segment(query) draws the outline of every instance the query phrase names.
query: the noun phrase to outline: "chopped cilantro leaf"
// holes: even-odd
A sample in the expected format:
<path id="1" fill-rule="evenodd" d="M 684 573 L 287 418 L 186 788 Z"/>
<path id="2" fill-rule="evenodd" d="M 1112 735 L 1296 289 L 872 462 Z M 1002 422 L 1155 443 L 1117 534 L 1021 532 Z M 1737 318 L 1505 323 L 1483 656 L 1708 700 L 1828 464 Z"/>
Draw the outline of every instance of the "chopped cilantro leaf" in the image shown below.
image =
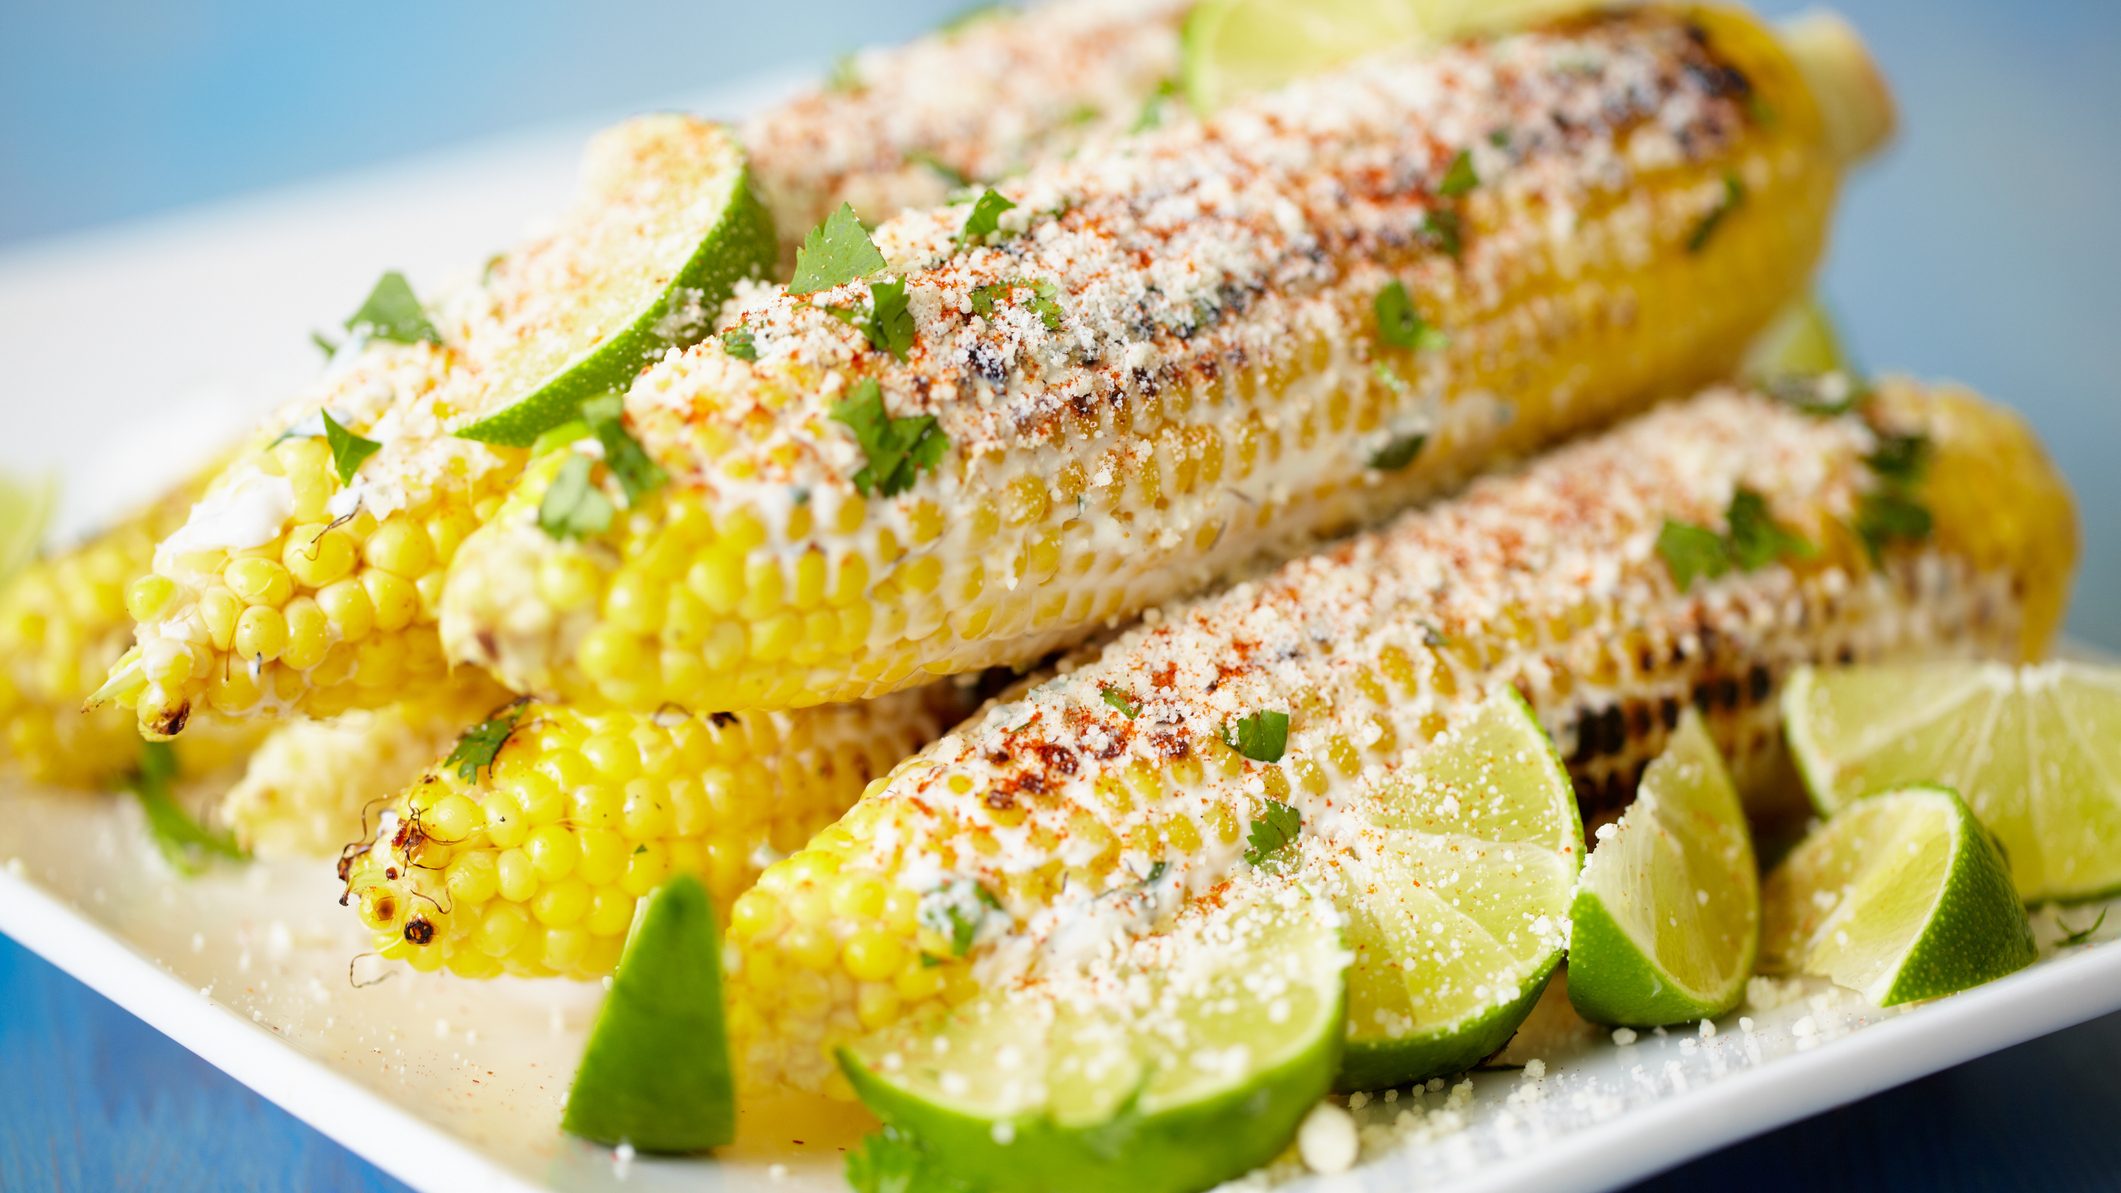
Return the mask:
<path id="1" fill-rule="evenodd" d="M 1247 840 L 1248 847 L 1243 856 L 1245 861 L 1254 866 L 1264 865 L 1296 840 L 1301 830 L 1302 815 L 1291 806 L 1270 800 L 1266 804 L 1263 815 L 1252 820 L 1248 829 Z"/>
<path id="2" fill-rule="evenodd" d="M 1373 303 L 1380 338 L 1390 346 L 1411 350 L 1426 350 L 1440 348 L 1449 343 L 1447 336 L 1427 324 L 1416 308 L 1404 285 L 1396 279 L 1380 289 Z"/>
<path id="3" fill-rule="evenodd" d="M 1114 688 L 1107 687 L 1100 690 L 1103 701 L 1131 720 L 1139 715 L 1142 706 L 1137 702 L 1132 700 L 1124 693 Z"/>
<path id="4" fill-rule="evenodd" d="M 622 399 L 616 394 L 608 394 L 582 403 L 583 418 L 604 449 L 606 465 L 617 479 L 629 502 L 635 502 L 667 482 L 667 475 L 653 460 L 624 424 Z"/>
<path id="5" fill-rule="evenodd" d="M 1422 625 L 1423 631 L 1422 638 L 1424 645 L 1433 648 L 1442 648 L 1451 645 L 1452 639 L 1440 629 L 1424 621 Z"/>
<path id="6" fill-rule="evenodd" d="M 562 465 L 540 502 L 537 524 L 553 539 L 584 538 L 599 534 L 609 529 L 616 511 L 610 499 L 597 487 L 592 478 L 592 463 L 587 456 L 572 454 Z"/>
<path id="7" fill-rule="evenodd" d="M 908 304 L 906 284 L 903 279 L 893 279 L 870 284 L 871 307 L 868 317 L 858 325 L 873 346 L 903 360 L 916 339 L 916 326 Z"/>
<path id="8" fill-rule="evenodd" d="M 753 362 L 757 361 L 757 350 L 753 334 L 748 328 L 736 327 L 722 332 L 720 338 L 725 351 L 731 357 Z"/>
<path id="9" fill-rule="evenodd" d="M 1488 139 L 1491 145 L 1499 149 L 1509 149 L 1513 141 L 1513 135 L 1511 130 L 1507 128 L 1499 128 L 1490 133 Z"/>
<path id="10" fill-rule="evenodd" d="M 920 471 L 934 469 L 949 446 L 935 416 L 891 417 L 884 408 L 880 386 L 874 379 L 863 379 L 847 397 L 832 408 L 829 416 L 851 428 L 868 461 L 852 478 L 858 490 L 865 496 L 873 492 L 889 497 L 905 491 L 913 485 Z"/>
<path id="11" fill-rule="evenodd" d="M 1875 474 L 1891 483 L 1900 484 L 1918 484 L 1927 471 L 1933 444 L 1927 435 L 1918 432 L 1909 434 L 1879 433 L 1876 448 L 1863 457 L 1863 463 Z"/>
<path id="12" fill-rule="evenodd" d="M 354 434 L 337 422 L 327 410 L 321 413 L 323 433 L 331 452 L 335 471 L 342 485 L 349 484 L 361 463 L 380 449 L 381 444 Z"/>
<path id="13" fill-rule="evenodd" d="M 968 186 L 972 180 L 960 170 L 928 151 L 914 151 L 907 155 L 907 161 L 927 168 L 948 186 L 954 189 Z"/>
<path id="14" fill-rule="evenodd" d="M 1029 289 L 1033 296 L 1025 306 L 1039 317 L 1049 331 L 1058 331 L 1062 324 L 1063 312 L 1058 300 L 1058 287 L 1050 281 L 1036 281 L 1010 280 L 986 285 L 974 289 L 970 297 L 973 311 L 983 317 L 990 317 L 999 303 L 1009 298 L 1016 289 Z"/>
<path id="15" fill-rule="evenodd" d="M 439 333 L 428 319 L 404 275 L 396 270 L 382 275 L 360 307 L 343 325 L 350 331 L 365 329 L 372 338 L 407 344 L 423 341 L 438 344 L 442 342 Z"/>
<path id="16" fill-rule="evenodd" d="M 1141 133 L 1161 126 L 1165 119 L 1166 106 L 1178 95 L 1179 81 L 1174 78 L 1166 78 L 1160 82 L 1144 103 L 1143 107 L 1130 129 L 1131 133 Z"/>
<path id="17" fill-rule="evenodd" d="M 1288 734 L 1289 718 L 1285 711 L 1263 710 L 1237 720 L 1233 729 L 1227 726 L 1224 731 L 1224 742 L 1247 758 L 1264 763 L 1278 763 L 1285 754 Z"/>
<path id="18" fill-rule="evenodd" d="M 1781 558 L 1809 558 L 1817 553 L 1811 541 L 1775 522 L 1763 495 L 1741 486 L 1734 494 L 1727 513 L 1727 541 L 1730 560 L 1742 571 L 1755 571 Z"/>
<path id="19" fill-rule="evenodd" d="M 339 345 L 320 332 L 312 331 L 309 336 L 312 343 L 328 360 L 336 355 Z"/>
<path id="20" fill-rule="evenodd" d="M 826 91 L 845 93 L 859 90 L 863 85 L 854 52 L 847 52 L 837 57 L 828 72 L 825 84 Z"/>
<path id="21" fill-rule="evenodd" d="M 1436 246 L 1455 260 L 1463 257 L 1463 219 L 1458 212 L 1446 209 L 1439 209 L 1425 214 L 1422 232 Z"/>
<path id="22" fill-rule="evenodd" d="M 206 829 L 183 808 L 171 790 L 178 773 L 178 760 L 169 742 L 143 742 L 137 766 L 127 784 L 141 805 L 152 840 L 173 869 L 186 876 L 197 874 L 206 858 L 215 856 L 235 860 L 247 860 L 249 856 L 230 835 Z"/>
<path id="23" fill-rule="evenodd" d="M 962 957 L 969 952 L 988 913 L 1001 910 L 1001 904 L 987 889 L 970 879 L 957 878 L 922 895 L 917 910 L 917 923 L 949 939 L 953 956 Z"/>
<path id="24" fill-rule="evenodd" d="M 1078 126 L 1088 124 L 1101 118 L 1102 112 L 1098 106 L 1088 103 L 1080 103 L 1073 108 L 1062 118 L 1065 124 Z"/>
<path id="25" fill-rule="evenodd" d="M 911 1136 L 887 1124 L 867 1136 L 859 1147 L 848 1153 L 844 1171 L 845 1179 L 854 1193 L 976 1193 L 975 1187 L 942 1170 L 927 1149 Z"/>
<path id="26" fill-rule="evenodd" d="M 458 778 L 468 783 L 477 783 L 480 769 L 490 771 L 499 753 L 513 733 L 524 709 L 525 701 L 519 700 L 502 709 L 486 720 L 465 731 L 443 763 L 445 767 L 455 767 Z"/>
<path id="27" fill-rule="evenodd" d="M 1664 524 L 1657 539 L 1656 548 L 1681 592 L 1687 592 L 1697 578 L 1717 578 L 1730 570 L 1731 562 L 1723 537 L 1715 532 L 1699 526 L 1668 519 Z"/>
<path id="28" fill-rule="evenodd" d="M 1388 472 L 1394 472 L 1406 468 L 1418 457 L 1426 442 L 1427 433 L 1415 433 L 1394 437 L 1370 456 L 1368 464 L 1371 469 Z"/>
<path id="29" fill-rule="evenodd" d="M 1438 188 L 1438 195 L 1447 198 L 1460 198 L 1470 193 L 1480 185 L 1480 179 L 1471 159 L 1470 151 L 1461 150 L 1452 160 Z"/>
<path id="30" fill-rule="evenodd" d="M 1745 202 L 1748 194 L 1744 184 L 1735 173 L 1727 173 L 1723 178 L 1724 194 L 1719 204 L 1702 218 L 1689 237 L 1686 248 L 1689 253 L 1698 254 L 1704 250 L 1720 227 L 1731 214 Z"/>
<path id="31" fill-rule="evenodd" d="M 963 247 L 980 242 L 998 231 L 1000 217 L 1018 205 L 989 187 L 977 199 L 955 239 Z"/>
<path id="32" fill-rule="evenodd" d="M 795 295 L 805 295 L 836 287 L 866 277 L 883 269 L 886 262 L 848 203 L 844 203 L 808 234 L 797 254 L 796 269 L 788 291 Z"/>
<path id="33" fill-rule="evenodd" d="M 1859 498 L 1855 527 L 1874 563 L 1880 562 L 1886 548 L 1896 542 L 1925 540 L 1931 532 L 1933 519 L 1929 510 L 1913 496 L 1897 487 L 1888 488 L 1864 494 Z"/>
<path id="34" fill-rule="evenodd" d="M 1160 860 L 1151 865 L 1145 876 L 1141 881 L 1141 885 L 1151 885 L 1161 880 L 1170 868 L 1168 862 Z"/>

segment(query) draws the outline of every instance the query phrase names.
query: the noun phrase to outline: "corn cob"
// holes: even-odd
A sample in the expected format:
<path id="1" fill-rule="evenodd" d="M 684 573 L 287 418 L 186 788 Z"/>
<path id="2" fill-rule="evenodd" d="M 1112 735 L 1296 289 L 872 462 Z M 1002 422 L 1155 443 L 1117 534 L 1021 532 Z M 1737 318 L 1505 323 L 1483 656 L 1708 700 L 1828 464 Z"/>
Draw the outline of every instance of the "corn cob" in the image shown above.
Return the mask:
<path id="1" fill-rule="evenodd" d="M 510 696 L 483 676 L 465 672 L 430 691 L 378 710 L 355 710 L 325 721 L 295 721 L 273 728 L 250 757 L 241 778 L 221 797 L 219 817 L 245 849 L 260 857 L 329 856 L 367 832 L 366 813 L 411 783 L 456 741 L 461 732 L 507 702 Z"/>
<path id="2" fill-rule="evenodd" d="M 440 680 L 445 671 L 433 625 L 444 569 L 458 544 L 494 506 L 527 454 L 452 436 L 453 427 L 528 395 L 571 359 L 597 350 L 576 342 L 585 324 L 619 315 L 603 306 L 646 285 L 633 272 L 669 269 L 670 179 L 740 171 L 733 142 L 719 125 L 668 114 L 628 121 L 591 142 L 575 207 L 552 234 L 527 241 L 413 313 L 414 327 L 355 335 L 339 348 L 320 380 L 272 422 L 257 446 L 220 472 L 187 520 L 158 546 L 152 568 L 126 594 L 139 639 L 98 695 L 132 708 L 149 737 L 174 736 L 197 707 L 234 719 L 296 713 L 319 717 L 391 703 L 402 693 Z M 764 237 L 763 216 L 740 179 L 724 222 L 727 251 L 701 267 L 690 308 L 666 311 L 670 339 L 701 334 L 728 289 L 722 274 L 744 268 L 743 242 Z M 338 460 L 325 417 L 369 443 L 366 454 Z"/>
<path id="3" fill-rule="evenodd" d="M 1038 159 L 1058 157 L 1091 138 L 1157 120 L 1179 66 L 1179 24 L 1188 0 L 1049 0 L 1015 12 L 999 7 L 901 47 L 865 50 L 846 59 L 828 84 L 773 107 L 740 128 L 782 239 L 784 277 L 804 234 L 844 202 L 873 219 L 941 203 L 955 189 L 1018 172 Z"/>
<path id="4" fill-rule="evenodd" d="M 585 712 L 536 702 L 513 707 L 489 734 L 504 741 L 487 766 L 467 765 L 459 754 L 430 768 L 382 811 L 375 834 L 348 855 L 346 900 L 375 934 L 376 951 L 425 971 L 444 967 L 461 976 L 602 976 L 614 966 L 637 899 L 672 873 L 697 874 L 723 913 L 769 861 L 799 847 L 852 804 L 868 782 L 933 738 L 968 708 L 964 687 L 945 684 L 865 703 L 794 712 L 696 715 L 673 708 L 654 715 Z"/>
<path id="5" fill-rule="evenodd" d="M 1688 703 L 1700 708 L 1748 796 L 1767 797 L 1779 768 L 1774 691 L 1800 663 L 1957 655 L 2019 658 L 2039 653 L 2058 620 L 2076 545 L 2068 493 L 2021 422 L 1967 394 L 1891 385 L 1857 415 L 1816 417 L 1762 396 L 1722 390 L 1664 409 L 1250 583 L 1150 618 L 1089 661 L 991 708 L 891 773 L 806 849 L 772 867 L 730 912 L 730 1022 L 753 1080 L 834 1087 L 830 1046 L 1003 976 L 1067 929 L 1082 929 L 1093 901 L 1161 865 L 1199 892 L 1229 873 L 1267 799 L 1294 805 L 1320 832 L 1499 685 L 1516 685 L 1555 737 L 1586 804 L 1624 796 Z M 1682 584 L 1664 547 L 1667 521 L 1775 543 L 1774 559 L 1732 548 L 1744 564 Z M 1287 751 L 1276 765 L 1247 760 L 1221 737 L 1235 723 L 1268 710 L 1288 714 Z M 1910 432 L 1928 435 L 1926 481 L 1876 467 Z M 1888 534 L 1876 511 L 1888 499 L 1929 511 L 1928 535 Z M 1748 490 L 1765 502 L 1743 529 L 1732 510 Z M 952 940 L 953 906 L 979 931 Z"/>
<path id="6" fill-rule="evenodd" d="M 203 477 L 176 487 L 147 507 L 73 547 L 38 558 L 0 590 L 0 740 L 0 758 L 37 783 L 100 791 L 120 781 L 140 760 L 140 739 L 131 715 L 120 709 L 83 710 L 82 703 L 125 650 L 133 626 L 125 608 L 126 584 L 148 566 L 156 541 L 179 525 L 204 483 Z M 187 774 L 206 774 L 231 762 L 257 734 L 218 725 L 191 738 L 180 753 L 179 764 Z"/>
<path id="7" fill-rule="evenodd" d="M 712 339 L 647 371 L 624 401 L 630 426 L 671 479 L 588 542 L 558 541 L 537 525 L 553 467 L 535 470 L 461 553 L 443 593 L 442 635 L 451 658 L 487 666 L 515 690 L 639 709 L 789 707 L 877 695 L 944 674 L 1027 660 L 1262 556 L 1274 557 L 1460 483 L 1487 467 L 1721 375 L 1804 280 L 1820 249 L 1838 169 L 1811 93 L 1767 29 L 1736 12 L 1648 10 L 1411 59 L 1387 58 L 1041 169 L 1010 185 L 997 243 L 959 245 L 965 207 L 904 215 L 878 232 L 909 296 L 915 340 L 901 361 L 856 327 L 873 301 L 860 287 L 762 296 L 740 311 L 754 361 Z M 885 431 L 942 451 L 930 471 L 879 446 Z"/>

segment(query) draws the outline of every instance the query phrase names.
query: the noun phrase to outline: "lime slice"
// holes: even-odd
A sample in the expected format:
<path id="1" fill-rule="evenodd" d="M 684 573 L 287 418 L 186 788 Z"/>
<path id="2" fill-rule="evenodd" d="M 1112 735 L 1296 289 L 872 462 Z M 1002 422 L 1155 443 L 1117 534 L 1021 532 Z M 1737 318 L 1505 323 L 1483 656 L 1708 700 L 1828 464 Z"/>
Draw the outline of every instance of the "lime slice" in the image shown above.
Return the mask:
<path id="1" fill-rule="evenodd" d="M 1760 913 L 1759 888 L 1751 839 L 1737 791 L 1698 715 L 1689 709 L 1663 753 L 1646 769 L 1635 801 L 1616 824 L 1602 831 L 1583 872 L 1573 907 L 1567 990 L 1573 1006 L 1587 1019 L 1615 1026 L 1652 1027 L 1714 1018 L 1740 1003 L 1756 952 Z"/>
<path id="2" fill-rule="evenodd" d="M 696 878 L 681 875 L 649 894 L 640 905 L 610 990 L 593 1029 L 567 1101 L 562 1126 L 569 1133 L 607 1145 L 627 1144 L 643 1152 L 691 1153 L 727 1144 L 734 1136 L 734 1087 L 723 1019 L 720 970 L 720 938 L 709 894 Z"/>
<path id="3" fill-rule="evenodd" d="M 693 117 L 665 114 L 636 118 L 604 133 L 593 143 L 585 163 L 586 193 L 558 232 L 496 262 L 485 291 L 498 316 L 520 330 L 491 367 L 489 414 L 457 432 L 463 437 L 503 446 L 529 447 L 543 432 L 576 418 L 582 400 L 627 388 L 638 371 L 673 347 L 703 339 L 737 281 L 769 275 L 778 249 L 769 213 L 754 193 L 743 152 L 725 127 Z"/>
<path id="4" fill-rule="evenodd" d="M 1594 0 L 1208 0 L 1192 9 L 1184 27 L 1181 71 L 1189 102 L 1203 114 L 1243 96 L 1268 91 L 1308 75 L 1323 72 L 1371 54 L 1523 26 L 1548 17 L 1598 7 Z"/>
<path id="5" fill-rule="evenodd" d="M 2015 668 L 1999 664 L 1957 661 L 1796 673 L 1784 692 L 1783 705 L 1790 747 L 1816 806 L 1826 814 L 1869 792 L 1914 783 L 1935 783 L 1957 790 L 2003 845 L 2018 892 L 2028 902 L 2082 900 L 2121 892 L 2121 669 L 2066 663 Z"/>
<path id="6" fill-rule="evenodd" d="M 1569 907 L 1584 850 L 1574 793 L 1562 761 L 1521 696 L 1506 687 L 1382 786 L 1373 824 L 1356 833 L 1352 849 L 1329 863 L 1338 900 L 1349 921 L 1344 937 L 1355 955 L 1349 969 L 1348 1041 L 1338 1085 L 1345 1089 L 1384 1088 L 1467 1069 L 1501 1047 L 1527 1016 L 1563 955 Z"/>
<path id="7" fill-rule="evenodd" d="M 1777 318 L 1754 344 L 1747 357 L 1743 371 L 1746 376 L 1769 377 L 1794 374 L 1805 376 L 1850 371 L 1850 363 L 1832 319 L 1818 298 L 1809 298 L 1794 305 Z"/>
<path id="8" fill-rule="evenodd" d="M 2009 974 L 2033 962 L 2037 951 L 2028 918 L 2013 889 L 2001 850 L 1959 796 L 1943 787 L 1908 787 L 1869 796 L 1850 805 L 1801 842 L 1765 882 L 1761 960 L 1765 972 L 1814 974 L 1859 992 L 1882 1007 L 1954 993 Z"/>
<path id="9" fill-rule="evenodd" d="M 0 475 L 0 584 L 4 584 L 35 558 L 56 505 L 58 486 L 55 478 L 47 477 L 40 481 L 17 481 Z"/>
<path id="10" fill-rule="evenodd" d="M 1282 1151 L 1306 1113 L 1328 1089 L 1338 1058 L 1343 1019 L 1345 959 L 1332 906 L 1274 874 L 1242 877 L 1180 911 L 1166 929 L 1127 941 L 1083 968 L 1039 975 L 982 994 L 942 1014 L 889 1028 L 842 1051 L 841 1063 L 862 1101 L 955 1177 L 989 1192 L 1123 1188 L 1148 1193 L 1189 1193 L 1249 1171 Z"/>

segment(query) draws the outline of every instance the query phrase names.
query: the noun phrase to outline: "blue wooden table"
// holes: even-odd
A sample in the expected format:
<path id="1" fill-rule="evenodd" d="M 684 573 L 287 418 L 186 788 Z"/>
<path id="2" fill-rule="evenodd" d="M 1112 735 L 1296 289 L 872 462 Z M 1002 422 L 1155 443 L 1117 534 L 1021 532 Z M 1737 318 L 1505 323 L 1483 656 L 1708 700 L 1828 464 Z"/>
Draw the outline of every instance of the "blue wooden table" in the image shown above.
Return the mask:
<path id="1" fill-rule="evenodd" d="M 258 0 L 84 0 L 70 5 L 0 4 L 0 244 L 473 136 L 533 117 L 654 103 L 738 71 L 796 59 L 818 62 L 863 41 L 906 35 L 967 4 L 965 0 L 817 0 L 801 8 L 678 0 L 630 0 L 626 6 L 463 0 L 440 6 L 383 0 L 352 10 Z M 1966 380 L 2027 412 L 2079 491 L 2086 549 L 2071 630 L 2089 641 L 2121 646 L 2121 403 L 2112 392 L 2121 374 L 2121 216 L 2121 141 L 2112 124 L 2121 107 L 2121 6 L 2110 0 L 1840 0 L 1883 57 L 1904 105 L 1908 131 L 1896 153 L 1851 188 L 1827 285 L 1867 363 Z M 0 1190 L 399 1190 L 400 1186 L 0 936 Z M 2023 1046 L 1707 1157 L 1649 1183 L 1654 1190 L 1850 1188 L 2101 1190 L 2121 1188 L 2121 1016 Z M 1803 0 L 1763 0 L 1763 8 L 1788 12 Z"/>

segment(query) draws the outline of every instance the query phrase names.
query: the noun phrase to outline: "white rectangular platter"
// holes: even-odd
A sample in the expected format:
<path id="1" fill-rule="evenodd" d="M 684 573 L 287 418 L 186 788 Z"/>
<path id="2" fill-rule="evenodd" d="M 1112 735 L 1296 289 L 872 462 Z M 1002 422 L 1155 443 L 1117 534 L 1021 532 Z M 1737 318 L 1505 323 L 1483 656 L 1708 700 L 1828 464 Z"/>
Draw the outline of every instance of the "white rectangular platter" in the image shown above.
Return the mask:
<path id="1" fill-rule="evenodd" d="M 329 864 L 259 864 L 180 881 L 146 847 L 135 809 L 124 801 L 9 790 L 0 822 L 0 929 L 375 1164 L 418 1188 L 438 1190 L 835 1190 L 845 1148 L 865 1129 L 859 1112 L 799 1105 L 747 1107 L 739 1147 L 718 1161 L 636 1161 L 562 1138 L 554 1126 L 599 988 L 558 983 L 469 985 L 354 961 L 363 944 L 353 917 L 338 906 Z M 13 385 L 0 469 L 55 472 L 68 482 L 62 522 L 77 528 L 151 491 L 315 367 L 306 333 L 336 323 L 384 266 L 407 269 L 417 283 L 505 241 L 531 214 L 560 204 L 586 126 L 550 129 L 428 160 L 0 256 L 0 349 Z M 1365 1159 L 1352 1173 L 1314 1179 L 1286 1171 L 1247 1179 L 1311 1190 L 1604 1189 L 1733 1140 L 2121 1007 L 2121 916 L 2095 937 L 1998 984 L 1904 1013 L 1880 1013 L 1828 988 L 1759 984 L 1755 1003 L 1705 1033 L 1646 1034 L 1625 1045 L 1556 1013 L 1507 1059 L 1540 1062 L 1361 1106 Z M 769 80 L 684 105 L 726 114 L 769 99 L 781 85 Z M 2036 929 L 2050 943 L 2065 931 L 2054 912 L 2037 913 Z"/>

